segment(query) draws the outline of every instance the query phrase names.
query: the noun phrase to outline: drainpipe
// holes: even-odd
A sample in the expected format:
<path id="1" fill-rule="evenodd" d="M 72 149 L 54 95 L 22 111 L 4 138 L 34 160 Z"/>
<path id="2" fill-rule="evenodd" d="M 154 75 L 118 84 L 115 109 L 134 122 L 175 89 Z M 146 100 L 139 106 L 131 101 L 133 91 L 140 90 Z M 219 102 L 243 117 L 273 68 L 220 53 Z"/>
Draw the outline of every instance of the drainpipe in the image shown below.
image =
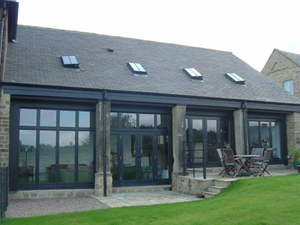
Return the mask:
<path id="1" fill-rule="evenodd" d="M 4 22 L 6 14 L 6 3 L 3 3 L 2 8 L 3 6 L 2 16 L 0 20 L 0 52 L 1 50 L 0 55 L 0 66 L 2 61 L 3 48 L 2 50 L 3 44 L 3 36 Z M 4 79 L 4 70 L 0 75 L 0 97 L 2 97 L 2 82 Z M 2 70 L 1 68 L 0 72 Z"/>
<path id="2" fill-rule="evenodd" d="M 241 107 L 243 114 L 243 134 L 244 142 L 245 154 L 250 154 L 248 146 L 248 129 L 247 116 L 248 118 L 247 113 L 248 115 L 247 110 L 247 108 L 246 101 L 243 101 L 241 105 Z"/>
<path id="3" fill-rule="evenodd" d="M 103 116 L 102 121 L 103 131 L 102 135 L 103 133 L 103 156 L 102 154 L 103 160 L 103 188 L 104 194 L 103 192 L 104 197 L 107 197 L 107 178 L 106 169 L 107 171 L 106 164 L 107 159 L 106 150 L 106 104 L 107 98 L 107 94 L 106 90 L 103 94 Z"/>

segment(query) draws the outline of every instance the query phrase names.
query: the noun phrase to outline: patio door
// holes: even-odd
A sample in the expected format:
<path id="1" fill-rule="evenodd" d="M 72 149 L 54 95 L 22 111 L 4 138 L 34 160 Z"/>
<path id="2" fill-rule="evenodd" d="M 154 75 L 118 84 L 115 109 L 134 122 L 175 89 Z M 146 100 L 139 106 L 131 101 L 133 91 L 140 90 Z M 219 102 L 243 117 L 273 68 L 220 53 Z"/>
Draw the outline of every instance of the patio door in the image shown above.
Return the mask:
<path id="1" fill-rule="evenodd" d="M 191 117 L 186 119 L 186 132 L 187 136 L 186 141 L 186 146 L 189 150 L 189 156 L 188 160 L 190 165 L 194 164 L 199 165 L 203 163 L 204 156 L 205 154 L 206 162 L 209 165 L 214 164 L 218 162 L 218 155 L 216 150 L 220 145 L 221 138 L 220 137 L 220 119 L 212 117 Z"/>
<path id="2" fill-rule="evenodd" d="M 138 134 L 134 133 L 126 133 L 117 135 L 111 134 L 111 169 L 113 177 L 114 186 L 138 185 L 143 184 L 152 184 L 157 183 L 158 180 L 169 178 L 168 161 L 168 139 L 167 135 L 159 135 L 148 133 L 142 133 Z"/>

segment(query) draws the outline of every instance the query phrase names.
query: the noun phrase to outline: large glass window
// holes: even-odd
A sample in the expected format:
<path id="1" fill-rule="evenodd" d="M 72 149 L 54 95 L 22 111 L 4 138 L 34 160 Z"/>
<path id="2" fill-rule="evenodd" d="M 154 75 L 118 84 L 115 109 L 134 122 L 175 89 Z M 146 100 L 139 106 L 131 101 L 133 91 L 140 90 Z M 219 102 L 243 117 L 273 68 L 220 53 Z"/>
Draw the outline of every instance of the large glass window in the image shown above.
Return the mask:
<path id="1" fill-rule="evenodd" d="M 282 158 L 281 145 L 281 123 L 280 121 L 261 119 L 252 119 L 254 120 L 249 120 L 249 137 L 250 149 L 258 147 L 269 148 L 273 148 L 272 158 L 277 160 L 281 160 Z"/>
<path id="2" fill-rule="evenodd" d="M 73 110 L 41 109 L 36 109 L 20 108 L 19 124 L 20 128 L 19 132 L 18 173 L 18 178 L 19 190 L 23 187 L 27 189 L 24 185 L 32 185 L 31 188 L 59 188 L 62 184 L 64 188 L 68 185 L 73 188 L 76 187 L 85 187 L 82 183 L 88 183 L 93 184 L 94 174 L 94 122 L 95 124 L 94 112 L 89 111 Z"/>

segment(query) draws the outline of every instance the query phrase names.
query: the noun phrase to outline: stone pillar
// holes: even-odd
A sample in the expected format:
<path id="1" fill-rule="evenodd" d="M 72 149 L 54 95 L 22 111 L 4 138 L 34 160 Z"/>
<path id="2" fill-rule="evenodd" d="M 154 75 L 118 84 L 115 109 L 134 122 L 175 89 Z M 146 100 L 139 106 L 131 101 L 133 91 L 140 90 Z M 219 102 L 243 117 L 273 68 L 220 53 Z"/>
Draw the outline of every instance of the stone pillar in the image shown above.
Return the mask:
<path id="1" fill-rule="evenodd" d="M 107 187 L 107 194 L 110 195 L 112 194 L 112 175 L 110 171 L 110 112 L 111 104 L 110 102 L 102 103 L 104 102 L 99 102 L 96 106 L 96 163 L 95 186 L 95 195 L 98 196 L 103 196 L 104 194 L 104 186 L 103 159 L 103 153 L 106 149 L 106 167 Z M 106 121 L 105 128 L 103 125 L 103 113 L 105 113 Z M 103 132 L 105 135 L 105 145 L 103 145 Z M 105 112 L 103 112 L 103 104 L 105 104 Z"/>
<path id="2" fill-rule="evenodd" d="M 173 190 L 177 190 L 177 185 L 178 177 L 183 171 L 183 166 L 182 168 L 183 163 L 182 152 L 183 151 L 182 142 L 185 141 L 186 137 L 185 132 L 185 124 L 186 110 L 186 106 L 180 106 L 178 105 L 172 108 L 172 132 L 173 152 L 173 160 L 174 158 L 172 177 L 172 184 Z"/>
<path id="3" fill-rule="evenodd" d="M 235 146 L 236 154 L 245 154 L 246 152 L 246 150 L 244 144 L 244 128 L 243 111 L 241 110 L 238 110 L 234 111 L 234 128 Z"/>
<path id="4" fill-rule="evenodd" d="M 287 154 L 290 155 L 291 148 L 294 147 L 297 149 L 300 148 L 300 113 L 291 113 L 293 114 L 289 114 L 286 118 L 286 123 L 287 141 L 287 148 L 288 146 Z M 293 159 L 290 159 L 288 162 L 289 167 L 292 167 L 293 161 Z"/>
<path id="5" fill-rule="evenodd" d="M 10 113 L 10 95 L 2 95 L 0 98 L 0 168 L 7 167 L 9 166 L 9 133 Z"/>

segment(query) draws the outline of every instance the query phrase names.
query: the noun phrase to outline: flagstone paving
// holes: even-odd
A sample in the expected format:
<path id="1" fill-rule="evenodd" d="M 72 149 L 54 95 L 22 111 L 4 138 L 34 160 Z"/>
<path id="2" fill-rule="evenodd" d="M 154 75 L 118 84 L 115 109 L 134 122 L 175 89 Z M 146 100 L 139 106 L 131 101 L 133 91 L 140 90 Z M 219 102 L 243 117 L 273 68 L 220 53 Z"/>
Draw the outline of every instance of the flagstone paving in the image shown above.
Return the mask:
<path id="1" fill-rule="evenodd" d="M 184 202 L 200 200 L 200 199 L 195 196 L 183 194 L 173 191 L 161 191 L 159 192 L 149 192 L 131 193 L 127 193 L 113 194 L 112 196 L 104 197 L 94 197 L 97 199 L 102 203 L 112 208 L 118 207 L 131 206 L 151 205 L 158 204 L 163 204 L 179 202 Z"/>

